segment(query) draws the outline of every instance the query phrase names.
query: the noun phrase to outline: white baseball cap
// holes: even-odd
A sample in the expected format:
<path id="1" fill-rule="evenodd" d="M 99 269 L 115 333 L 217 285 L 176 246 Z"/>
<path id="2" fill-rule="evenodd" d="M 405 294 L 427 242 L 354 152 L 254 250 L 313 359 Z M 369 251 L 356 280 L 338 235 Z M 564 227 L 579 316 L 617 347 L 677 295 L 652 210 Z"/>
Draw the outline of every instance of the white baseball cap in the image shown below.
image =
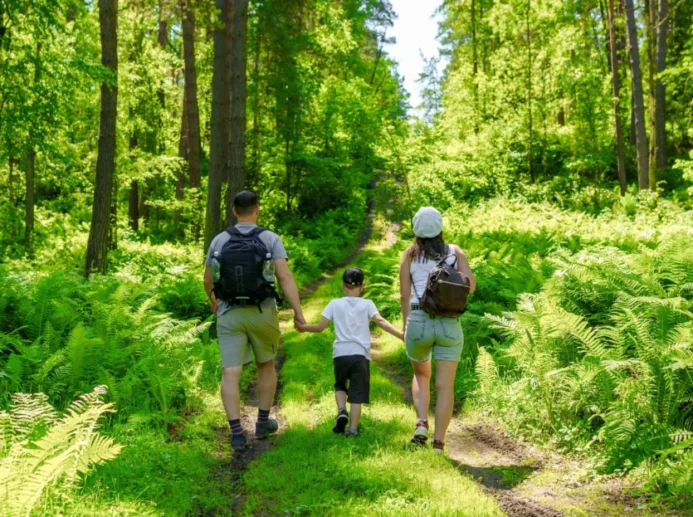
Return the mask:
<path id="1" fill-rule="evenodd" d="M 432 238 L 438 236 L 443 231 L 443 223 L 442 216 L 438 210 L 432 207 L 421 207 L 413 218 L 413 231 L 416 236 L 422 238 Z"/>

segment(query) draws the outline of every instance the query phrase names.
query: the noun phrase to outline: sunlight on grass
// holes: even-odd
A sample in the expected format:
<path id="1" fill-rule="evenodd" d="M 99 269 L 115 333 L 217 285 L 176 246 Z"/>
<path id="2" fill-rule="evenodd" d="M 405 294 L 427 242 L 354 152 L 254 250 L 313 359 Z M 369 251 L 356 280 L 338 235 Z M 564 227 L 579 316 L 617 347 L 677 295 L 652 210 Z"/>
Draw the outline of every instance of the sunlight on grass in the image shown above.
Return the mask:
<path id="1" fill-rule="evenodd" d="M 437 455 L 429 448 L 416 450 L 408 442 L 414 417 L 413 409 L 402 398 L 401 389 L 386 377 L 375 364 L 371 364 L 371 405 L 365 408 L 361 424 L 362 437 L 349 440 L 332 432 L 335 405 L 333 395 L 332 352 L 333 333 L 329 330 L 322 334 L 298 334 L 287 326 L 285 337 L 286 361 L 281 373 L 281 410 L 288 423 L 288 428 L 277 440 L 278 446 L 251 465 L 244 479 L 245 501 L 244 515 L 254 515 L 266 512 L 296 515 L 414 515 L 424 513 L 431 515 L 494 516 L 503 515 L 492 498 L 484 494 L 470 478 L 459 473 L 448 460 Z M 305 308 L 307 320 L 315 321 L 330 298 L 341 295 L 339 273 L 315 293 Z M 383 345 L 396 351 L 397 341 L 384 338 Z"/>

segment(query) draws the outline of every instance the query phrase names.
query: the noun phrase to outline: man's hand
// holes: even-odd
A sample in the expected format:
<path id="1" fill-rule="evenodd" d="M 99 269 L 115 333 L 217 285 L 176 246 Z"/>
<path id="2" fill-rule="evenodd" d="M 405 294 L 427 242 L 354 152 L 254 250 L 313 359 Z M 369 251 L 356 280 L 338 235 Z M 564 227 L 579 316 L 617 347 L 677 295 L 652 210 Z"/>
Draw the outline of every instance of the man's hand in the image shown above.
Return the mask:
<path id="1" fill-rule="evenodd" d="M 302 327 L 307 324 L 306 323 L 305 319 L 302 314 L 295 314 L 294 317 L 294 326 L 299 332 L 303 332 Z"/>

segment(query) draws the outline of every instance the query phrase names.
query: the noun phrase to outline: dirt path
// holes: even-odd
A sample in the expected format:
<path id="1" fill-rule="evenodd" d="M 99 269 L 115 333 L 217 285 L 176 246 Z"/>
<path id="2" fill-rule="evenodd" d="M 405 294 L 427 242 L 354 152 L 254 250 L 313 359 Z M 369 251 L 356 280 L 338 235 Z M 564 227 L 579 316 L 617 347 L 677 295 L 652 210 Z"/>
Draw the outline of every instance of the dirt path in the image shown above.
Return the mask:
<path id="1" fill-rule="evenodd" d="M 240 512 L 244 508 L 246 495 L 242 488 L 242 478 L 250 463 L 256 460 L 264 454 L 275 447 L 275 436 L 279 436 L 286 428 L 286 421 L 282 415 L 278 402 L 282 387 L 280 373 L 285 359 L 283 341 L 279 345 L 275 366 L 279 379 L 275 396 L 271 417 L 277 419 L 280 428 L 277 434 L 267 439 L 255 439 L 254 430 L 257 417 L 257 389 L 256 380 L 251 381 L 242 397 L 241 418 L 241 424 L 246 431 L 248 440 L 246 448 L 242 451 L 222 452 L 220 456 L 230 458 L 221 465 L 217 475 L 227 486 L 230 493 L 235 494 L 231 510 L 234 515 Z M 338 271 L 351 262 L 364 250 L 370 239 L 373 232 L 374 206 L 372 202 L 368 203 L 368 221 L 367 226 L 352 252 L 329 272 L 317 279 L 301 291 L 300 296 L 302 300 L 306 298 L 312 294 Z M 217 428 L 217 437 L 220 451 L 230 451 L 229 439 L 230 435 L 228 427 Z M 281 324 L 286 324 L 291 318 L 291 311 L 282 311 L 279 316 Z"/>
<path id="2" fill-rule="evenodd" d="M 663 515 L 676 516 L 675 512 L 649 511 L 646 502 L 628 494 L 628 487 L 622 478 L 596 479 L 590 476 L 587 467 L 576 460 L 521 443 L 507 436 L 491 421 L 473 420 L 463 416 L 456 416 L 451 423 L 446 440 L 448 458 L 458 469 L 474 478 L 486 492 L 494 496 L 503 510 L 511 517 L 544 517 L 577 516 L 611 517 Z M 411 376 L 392 369 L 378 348 L 379 336 L 374 336 L 372 357 L 387 377 L 400 387 L 404 395 L 411 404 Z"/>

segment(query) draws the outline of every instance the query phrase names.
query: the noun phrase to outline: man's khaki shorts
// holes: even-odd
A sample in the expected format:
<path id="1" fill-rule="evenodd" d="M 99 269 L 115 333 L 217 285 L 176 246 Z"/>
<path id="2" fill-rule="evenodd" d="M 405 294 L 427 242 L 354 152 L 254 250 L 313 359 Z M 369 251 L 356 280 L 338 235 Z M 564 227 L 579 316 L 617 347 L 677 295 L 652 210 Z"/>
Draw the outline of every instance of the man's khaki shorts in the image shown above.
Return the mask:
<path id="1" fill-rule="evenodd" d="M 250 349 L 252 349 L 256 363 L 263 363 L 274 359 L 279 345 L 280 333 L 277 308 L 263 308 L 261 313 L 257 307 L 247 307 L 230 309 L 217 318 L 217 332 L 223 368 L 239 366 L 250 363 L 252 359 Z"/>

